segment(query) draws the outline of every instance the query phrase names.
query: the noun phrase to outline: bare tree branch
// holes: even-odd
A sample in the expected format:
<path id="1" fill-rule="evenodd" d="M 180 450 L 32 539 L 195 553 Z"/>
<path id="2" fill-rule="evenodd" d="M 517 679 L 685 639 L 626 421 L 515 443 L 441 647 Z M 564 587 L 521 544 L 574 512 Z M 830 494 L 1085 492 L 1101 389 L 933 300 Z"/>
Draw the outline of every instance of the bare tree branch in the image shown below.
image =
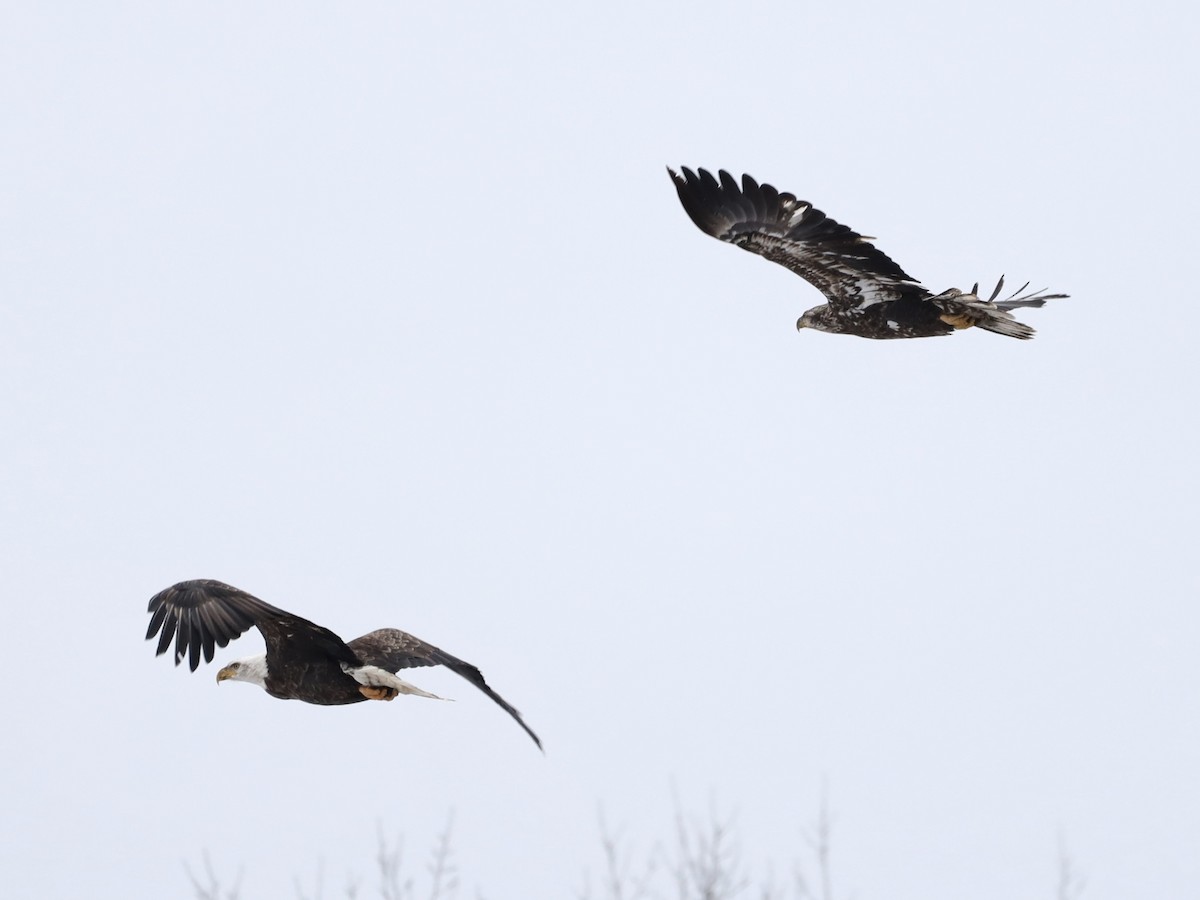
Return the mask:
<path id="1" fill-rule="evenodd" d="M 675 814 L 677 851 L 672 866 L 675 876 L 679 900 L 733 900 L 749 886 L 750 880 L 742 871 L 741 853 L 733 836 L 733 815 L 723 822 L 712 802 L 707 825 L 696 822 L 687 823 L 677 797 Z"/>
<path id="2" fill-rule="evenodd" d="M 674 792 L 674 843 L 655 843 L 644 853 L 631 852 L 620 829 L 611 829 L 601 808 L 598 813 L 603 863 L 595 890 L 586 871 L 582 890 L 575 892 L 576 900 L 787 900 L 836 900 L 831 864 L 835 817 L 831 811 L 827 788 L 823 783 L 816 821 L 802 832 L 805 852 L 795 866 L 791 890 L 777 881 L 769 863 L 764 876 L 750 876 L 739 845 L 735 813 L 722 813 L 712 800 L 707 817 L 688 815 Z M 432 846 L 425 871 L 429 883 L 418 889 L 413 877 L 405 874 L 402 834 L 391 844 L 380 825 L 376 861 L 380 877 L 378 897 L 388 900 L 455 900 L 460 888 L 459 872 L 452 848 L 453 813 Z M 239 900 L 243 873 L 240 869 L 231 889 L 223 889 L 207 851 L 203 853 L 200 873 L 183 864 L 196 900 Z M 1087 881 L 1077 869 L 1060 834 L 1058 842 L 1056 900 L 1080 900 Z M 298 900 L 321 900 L 324 892 L 324 862 L 318 861 L 314 887 L 310 895 L 296 879 L 294 888 Z M 360 880 L 350 875 L 343 895 L 349 900 L 360 900 Z M 483 898 L 476 888 L 476 900 Z"/>
<path id="3" fill-rule="evenodd" d="M 451 811 L 445 827 L 438 837 L 432 853 L 428 869 L 431 881 L 429 900 L 442 900 L 444 890 L 446 897 L 452 897 L 457 893 L 458 883 L 458 876 L 451 847 L 451 838 L 453 823 L 453 815 Z"/>
<path id="4" fill-rule="evenodd" d="M 604 858 L 604 869 L 601 881 L 601 900 L 643 900 L 652 896 L 650 886 L 657 869 L 657 861 L 651 853 L 643 865 L 635 870 L 631 855 L 622 848 L 623 838 L 621 833 L 612 829 L 608 826 L 602 807 L 597 812 Z M 577 893 L 578 900 L 593 900 L 590 881 L 585 871 L 585 884 L 582 892 Z"/>
<path id="5" fill-rule="evenodd" d="M 223 894 L 209 855 L 206 849 L 202 854 L 204 873 L 204 883 L 198 879 L 186 862 L 184 864 L 185 871 L 192 885 L 197 900 L 238 900 L 244 870 L 240 868 L 232 888 Z"/>
<path id="6" fill-rule="evenodd" d="M 390 847 L 380 825 L 378 829 L 378 847 L 376 859 L 380 874 L 380 895 L 383 900 L 405 900 L 412 897 L 413 887 L 411 880 L 401 882 L 401 874 L 403 858 L 403 836 L 398 834 L 394 848 Z"/>
<path id="7" fill-rule="evenodd" d="M 802 900 L 834 900 L 832 881 L 832 872 L 830 856 L 834 821 L 829 808 L 827 784 L 823 781 L 817 821 L 804 833 L 805 841 L 816 863 L 819 894 L 814 892 L 802 864 L 797 865 L 795 876 L 797 895 Z"/>
<path id="8" fill-rule="evenodd" d="M 1075 868 L 1064 838 L 1061 832 L 1058 837 L 1058 871 L 1057 900 L 1077 900 L 1083 894 L 1086 883 L 1086 879 Z"/>
<path id="9" fill-rule="evenodd" d="M 305 893 L 298 877 L 294 878 L 294 889 L 298 900 L 322 900 L 323 896 L 324 872 L 324 863 L 323 859 L 318 859 L 317 864 L 317 868 L 314 885 L 314 894 L 310 897 Z"/>

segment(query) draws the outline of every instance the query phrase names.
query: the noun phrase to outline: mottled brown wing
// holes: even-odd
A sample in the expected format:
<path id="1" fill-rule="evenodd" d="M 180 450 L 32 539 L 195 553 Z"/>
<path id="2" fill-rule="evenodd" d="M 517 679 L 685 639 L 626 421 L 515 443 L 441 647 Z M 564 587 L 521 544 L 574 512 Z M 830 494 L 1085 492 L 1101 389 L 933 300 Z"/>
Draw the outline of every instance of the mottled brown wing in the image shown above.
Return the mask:
<path id="1" fill-rule="evenodd" d="M 821 290 L 834 310 L 845 312 L 904 297 L 928 295 L 928 291 L 861 235 L 789 193 L 781 193 L 769 184 L 759 185 L 752 177 L 743 174 L 741 185 L 725 170 L 719 170 L 719 180 L 703 168 L 696 172 L 684 167 L 681 175 L 668 168 L 683 207 L 693 221 L 703 232 L 784 266 Z"/>
<path id="2" fill-rule="evenodd" d="M 490 687 L 477 667 L 453 656 L 437 647 L 398 629 L 380 629 L 348 642 L 350 648 L 364 664 L 377 666 L 393 673 L 405 668 L 424 667 L 441 665 L 453 671 L 473 684 L 509 714 L 541 748 L 541 741 L 524 721 L 519 712 Z"/>
<path id="3" fill-rule="evenodd" d="M 159 637 L 156 655 L 165 653 L 174 638 L 176 666 L 187 656 L 191 671 L 197 670 L 202 652 L 206 662 L 212 662 L 215 646 L 223 647 L 266 617 L 289 615 L 283 611 L 245 592 L 219 581 L 207 579 L 180 582 L 151 597 L 148 608 L 152 618 L 145 638 Z"/>

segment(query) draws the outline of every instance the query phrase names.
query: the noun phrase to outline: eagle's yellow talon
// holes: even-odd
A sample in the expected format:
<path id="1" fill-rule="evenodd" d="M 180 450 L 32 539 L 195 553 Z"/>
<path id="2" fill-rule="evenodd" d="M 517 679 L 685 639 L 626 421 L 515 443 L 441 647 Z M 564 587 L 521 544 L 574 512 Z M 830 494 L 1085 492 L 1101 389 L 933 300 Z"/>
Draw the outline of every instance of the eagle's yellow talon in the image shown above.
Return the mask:
<path id="1" fill-rule="evenodd" d="M 947 313 L 939 316 L 941 321 L 957 329 L 963 329 L 971 327 L 975 324 L 973 320 L 965 314 L 951 314 Z"/>
<path id="2" fill-rule="evenodd" d="M 394 699 L 398 693 L 395 689 L 384 687 L 376 687 L 364 685 L 360 685 L 358 689 L 368 700 L 379 700 L 390 701 Z"/>

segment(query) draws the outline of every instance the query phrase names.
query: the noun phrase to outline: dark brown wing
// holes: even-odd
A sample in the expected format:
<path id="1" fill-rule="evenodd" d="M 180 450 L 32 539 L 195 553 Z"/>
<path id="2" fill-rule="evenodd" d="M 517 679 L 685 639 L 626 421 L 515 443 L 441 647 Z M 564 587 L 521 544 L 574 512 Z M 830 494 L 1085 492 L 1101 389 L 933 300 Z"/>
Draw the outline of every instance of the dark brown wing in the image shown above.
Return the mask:
<path id="1" fill-rule="evenodd" d="M 181 582 L 154 595 L 149 602 L 150 622 L 146 637 L 152 639 L 159 634 L 156 656 L 165 653 L 174 637 L 175 643 L 175 661 L 177 666 L 187 655 L 191 671 L 197 669 L 202 651 L 206 661 L 212 662 L 215 646 L 225 647 L 229 642 L 241 635 L 265 616 L 287 614 L 249 594 L 222 582 L 208 579 Z"/>
<path id="2" fill-rule="evenodd" d="M 292 658 L 319 654 L 332 657 L 340 662 L 356 664 L 358 660 L 337 635 L 325 628 L 282 610 L 230 585 L 210 578 L 181 582 L 156 594 L 148 604 L 151 620 L 146 637 L 151 640 L 158 634 L 157 656 L 166 652 L 174 637 L 176 666 L 187 656 L 191 671 L 197 670 L 202 653 L 206 662 L 212 662 L 215 646 L 224 647 L 253 626 L 260 630 L 266 643 L 268 667 L 282 671 L 282 666 L 271 664 L 282 648 Z"/>
<path id="3" fill-rule="evenodd" d="M 741 187 L 727 171 L 719 171 L 719 180 L 702 168 L 696 173 L 685 167 L 680 174 L 668 169 L 684 208 L 694 223 L 705 233 L 781 264 L 818 288 L 835 310 L 843 312 L 909 296 L 926 296 L 930 293 L 867 239 L 789 193 L 781 193 L 769 184 L 759 185 L 750 175 L 742 175 Z"/>
<path id="4" fill-rule="evenodd" d="M 405 668 L 436 666 L 444 666 L 469 681 L 501 707 L 518 723 L 541 749 L 541 741 L 523 720 L 519 712 L 489 686 L 478 668 L 440 649 L 398 629 L 380 629 L 348 642 L 348 646 L 364 664 L 377 666 L 393 673 Z"/>

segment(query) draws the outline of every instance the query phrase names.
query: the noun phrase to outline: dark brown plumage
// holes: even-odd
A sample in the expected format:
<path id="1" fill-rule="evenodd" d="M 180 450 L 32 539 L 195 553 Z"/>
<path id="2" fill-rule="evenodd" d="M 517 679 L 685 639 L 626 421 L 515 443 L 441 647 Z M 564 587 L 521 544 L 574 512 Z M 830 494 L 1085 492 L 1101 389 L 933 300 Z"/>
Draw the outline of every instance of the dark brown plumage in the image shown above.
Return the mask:
<path id="1" fill-rule="evenodd" d="M 682 175 L 668 169 L 683 207 L 695 224 L 705 233 L 784 266 L 818 288 L 829 302 L 808 311 L 797 321 L 797 327 L 878 339 L 912 338 L 943 335 L 974 326 L 1019 339 L 1032 338 L 1035 330 L 1013 318 L 1011 309 L 1041 306 L 1048 300 L 1068 296 L 1041 292 L 1021 295 L 1024 287 L 1005 300 L 997 300 L 1003 285 L 1003 277 L 987 301 L 978 296 L 978 284 L 968 294 L 953 288 L 935 296 L 866 238 L 795 197 L 743 174 L 741 185 L 723 169 L 717 179 L 707 171 L 682 168 Z"/>

